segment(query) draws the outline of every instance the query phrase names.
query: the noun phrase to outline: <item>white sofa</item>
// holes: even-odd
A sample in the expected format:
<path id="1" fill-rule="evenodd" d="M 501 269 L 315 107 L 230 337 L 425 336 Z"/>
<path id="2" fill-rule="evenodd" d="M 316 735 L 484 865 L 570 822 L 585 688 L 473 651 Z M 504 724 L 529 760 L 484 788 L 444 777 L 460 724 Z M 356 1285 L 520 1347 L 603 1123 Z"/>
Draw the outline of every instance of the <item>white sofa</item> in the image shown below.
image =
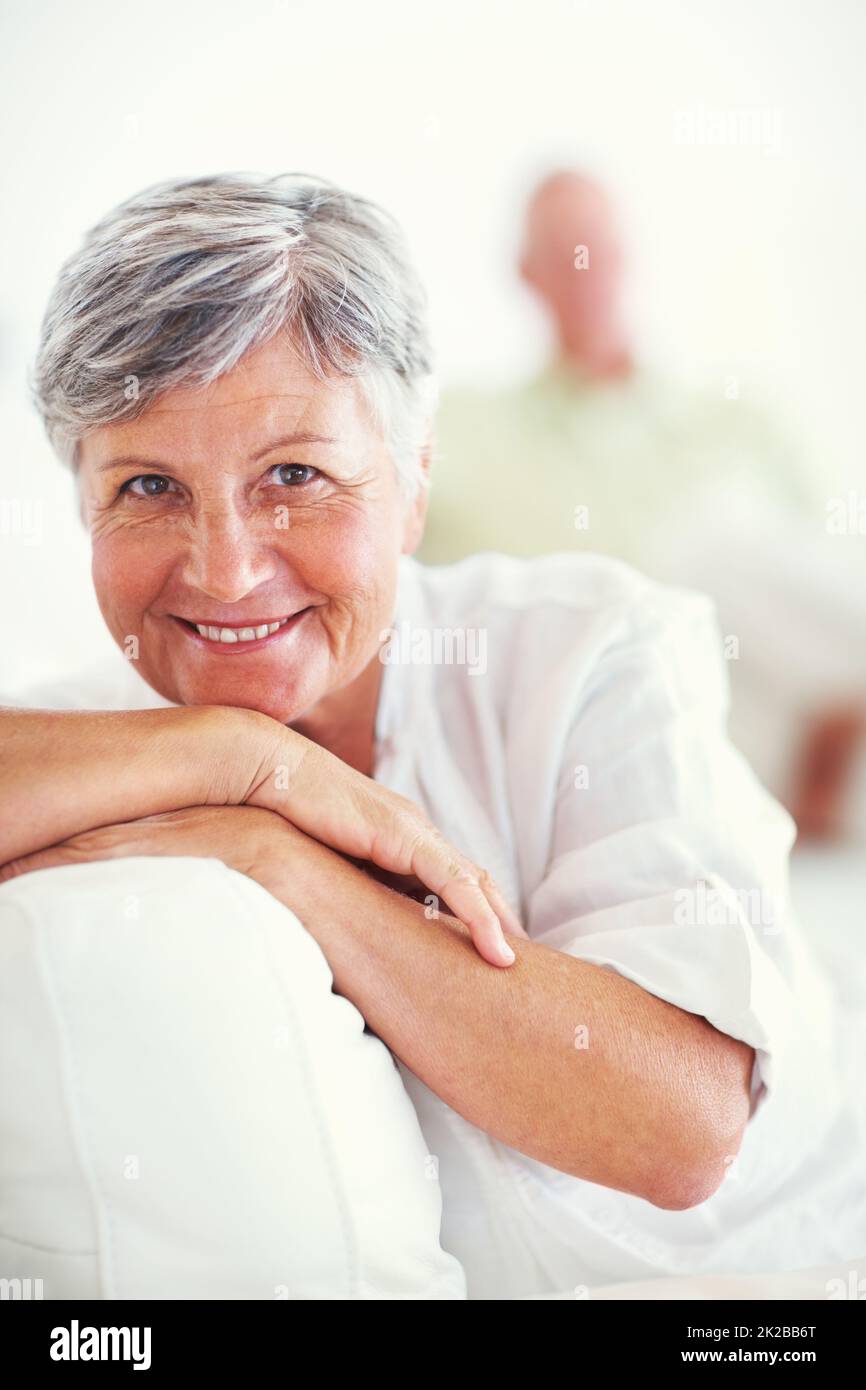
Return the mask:
<path id="1" fill-rule="evenodd" d="M 348 1001 L 334 992 L 326 958 L 295 916 L 255 883 L 214 859 L 141 857 L 41 870 L 0 885 L 0 1276 L 49 1298 L 215 1298 L 464 1299 L 464 1270 L 439 1244 L 441 1197 L 436 1171 L 391 1054 Z"/>

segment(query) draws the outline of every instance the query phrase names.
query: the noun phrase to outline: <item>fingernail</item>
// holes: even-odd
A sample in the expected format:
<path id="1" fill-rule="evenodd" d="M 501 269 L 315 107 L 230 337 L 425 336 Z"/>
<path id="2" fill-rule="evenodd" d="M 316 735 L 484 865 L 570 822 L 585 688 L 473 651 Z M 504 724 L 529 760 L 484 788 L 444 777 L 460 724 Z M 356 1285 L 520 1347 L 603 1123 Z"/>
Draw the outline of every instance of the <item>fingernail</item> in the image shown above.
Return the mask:
<path id="1" fill-rule="evenodd" d="M 516 958 L 514 951 L 503 938 L 499 944 L 499 954 L 500 958 L 504 963 L 509 964 L 513 963 Z"/>

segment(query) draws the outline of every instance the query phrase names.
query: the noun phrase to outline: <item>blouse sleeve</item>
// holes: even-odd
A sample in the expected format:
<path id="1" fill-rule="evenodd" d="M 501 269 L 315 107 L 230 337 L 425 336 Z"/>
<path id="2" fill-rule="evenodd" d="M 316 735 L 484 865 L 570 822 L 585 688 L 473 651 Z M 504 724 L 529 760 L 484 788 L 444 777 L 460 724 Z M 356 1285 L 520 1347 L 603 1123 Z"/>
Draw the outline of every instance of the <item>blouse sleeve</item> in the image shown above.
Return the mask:
<path id="1" fill-rule="evenodd" d="M 547 869 L 528 901 L 528 930 L 533 940 L 617 972 L 658 997 L 706 1019 L 720 1031 L 755 1048 L 751 1088 L 752 1115 L 768 1095 L 787 1084 L 792 1105 L 804 1066 L 817 1066 L 822 1025 L 829 1003 L 790 910 L 787 860 L 796 830 L 790 817 L 762 787 L 727 737 L 728 680 L 722 641 L 711 600 L 695 592 L 658 586 L 623 613 L 576 694 L 559 766 Z"/>

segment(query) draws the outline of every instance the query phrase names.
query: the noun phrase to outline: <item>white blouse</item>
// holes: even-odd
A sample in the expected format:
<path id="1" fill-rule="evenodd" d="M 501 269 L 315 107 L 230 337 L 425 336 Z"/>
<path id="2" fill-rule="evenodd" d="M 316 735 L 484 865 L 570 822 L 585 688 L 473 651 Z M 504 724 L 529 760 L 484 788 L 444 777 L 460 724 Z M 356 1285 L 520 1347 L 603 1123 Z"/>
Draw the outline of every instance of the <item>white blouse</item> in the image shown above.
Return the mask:
<path id="1" fill-rule="evenodd" d="M 705 595 L 653 583 L 622 562 L 581 552 L 526 560 L 485 552 L 449 566 L 427 567 L 404 555 L 376 722 L 375 778 L 417 801 L 449 840 L 493 874 L 519 911 L 532 940 L 613 971 L 755 1048 L 751 1116 L 741 1150 L 717 1194 L 696 1208 L 676 1213 L 560 1172 L 511 1149 L 470 1124 L 399 1063 L 438 1171 L 443 1193 L 442 1245 L 463 1262 L 471 1298 L 510 1298 L 667 1274 L 783 1270 L 851 1258 L 866 1235 L 866 1201 L 838 1072 L 831 994 L 788 906 L 787 857 L 796 833 L 791 818 L 765 791 L 727 737 L 728 676 L 713 604 Z M 101 708 L 166 706 L 119 653 L 112 672 L 27 696 L 34 704 Z M 587 1045 L 578 1020 L 563 1046 Z"/>

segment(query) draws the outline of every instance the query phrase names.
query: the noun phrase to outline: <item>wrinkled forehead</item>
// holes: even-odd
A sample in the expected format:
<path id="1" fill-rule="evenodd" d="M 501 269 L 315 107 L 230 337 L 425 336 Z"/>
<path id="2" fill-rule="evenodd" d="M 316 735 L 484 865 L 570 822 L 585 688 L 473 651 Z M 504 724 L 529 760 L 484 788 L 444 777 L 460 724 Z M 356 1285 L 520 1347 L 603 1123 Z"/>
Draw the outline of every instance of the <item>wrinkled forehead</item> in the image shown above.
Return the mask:
<path id="1" fill-rule="evenodd" d="M 81 469 L 100 472 L 111 459 L 131 453 L 181 463 L 221 459 L 227 464 L 245 462 L 284 438 L 292 438 L 298 448 L 348 450 L 356 455 L 376 445 L 370 411 L 360 378 L 319 377 L 290 353 L 277 347 L 257 351 L 212 383 L 203 386 L 183 385 L 163 394 L 135 419 L 117 421 L 85 434 L 78 451 Z"/>

